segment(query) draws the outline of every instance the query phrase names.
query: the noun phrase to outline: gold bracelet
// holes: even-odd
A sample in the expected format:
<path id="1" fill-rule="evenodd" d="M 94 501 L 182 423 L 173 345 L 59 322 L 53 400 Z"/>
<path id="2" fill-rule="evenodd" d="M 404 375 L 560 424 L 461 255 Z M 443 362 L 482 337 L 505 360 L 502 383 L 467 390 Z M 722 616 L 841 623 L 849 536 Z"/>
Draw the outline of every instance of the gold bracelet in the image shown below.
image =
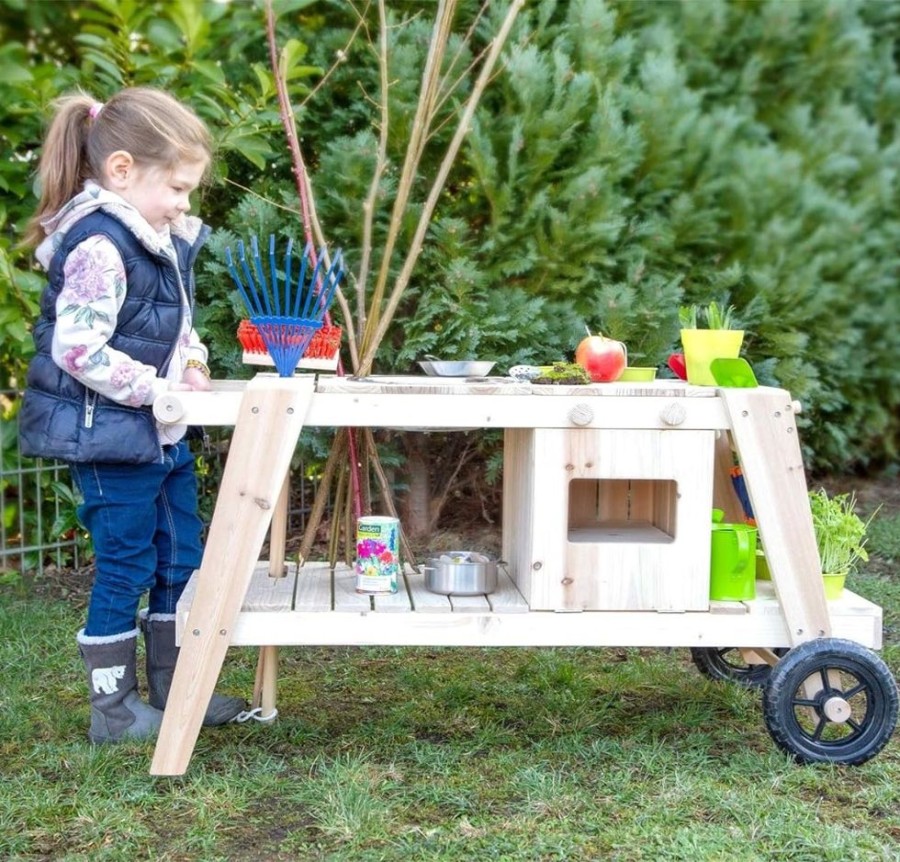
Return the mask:
<path id="1" fill-rule="evenodd" d="M 201 372 L 208 380 L 211 379 L 210 371 L 206 364 L 199 360 L 195 359 L 187 359 L 185 366 L 187 368 L 195 368 Z"/>

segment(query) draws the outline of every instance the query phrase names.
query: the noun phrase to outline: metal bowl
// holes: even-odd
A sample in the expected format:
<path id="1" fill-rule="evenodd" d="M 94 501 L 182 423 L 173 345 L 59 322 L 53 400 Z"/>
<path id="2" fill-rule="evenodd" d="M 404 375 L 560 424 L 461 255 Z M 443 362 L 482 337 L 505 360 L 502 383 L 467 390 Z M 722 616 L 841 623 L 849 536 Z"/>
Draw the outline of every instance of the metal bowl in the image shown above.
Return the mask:
<path id="1" fill-rule="evenodd" d="M 488 375 L 496 362 L 482 361 L 432 361 L 419 361 L 418 364 L 427 375 L 443 377 L 484 377 Z"/>

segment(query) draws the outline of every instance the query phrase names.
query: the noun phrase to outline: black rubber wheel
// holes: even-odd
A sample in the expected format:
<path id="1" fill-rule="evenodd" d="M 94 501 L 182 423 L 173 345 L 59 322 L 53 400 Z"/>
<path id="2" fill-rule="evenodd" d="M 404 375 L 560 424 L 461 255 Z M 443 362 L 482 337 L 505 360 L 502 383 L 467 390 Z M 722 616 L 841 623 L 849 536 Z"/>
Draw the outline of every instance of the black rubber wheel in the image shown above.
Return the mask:
<path id="1" fill-rule="evenodd" d="M 875 756 L 888 742 L 896 726 L 898 711 L 898 693 L 896 683 L 888 667 L 877 654 L 853 641 L 834 638 L 825 638 L 806 642 L 790 650 L 771 671 L 762 699 L 765 722 L 775 743 L 800 763 L 830 762 L 851 765 L 861 764 Z M 820 689 L 816 694 L 807 688 Z"/>
<path id="2" fill-rule="evenodd" d="M 691 648 L 690 652 L 693 663 L 702 674 L 715 680 L 736 682 L 747 687 L 763 687 L 767 682 L 772 668 L 767 664 L 749 664 L 745 662 L 738 647 L 726 647 L 724 648 Z M 777 648 L 772 651 L 779 656 L 786 654 L 787 650 L 783 648 Z"/>

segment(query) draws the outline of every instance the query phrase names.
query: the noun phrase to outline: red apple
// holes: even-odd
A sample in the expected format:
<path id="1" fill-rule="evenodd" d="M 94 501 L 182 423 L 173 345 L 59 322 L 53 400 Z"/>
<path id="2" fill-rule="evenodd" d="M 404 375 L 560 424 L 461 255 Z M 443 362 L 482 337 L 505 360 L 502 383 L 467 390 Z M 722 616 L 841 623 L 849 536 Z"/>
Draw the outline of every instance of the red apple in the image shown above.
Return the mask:
<path id="1" fill-rule="evenodd" d="M 627 365 L 627 351 L 624 343 L 598 335 L 589 335 L 579 343 L 575 353 L 575 360 L 587 373 L 593 382 L 611 382 L 618 379 Z"/>

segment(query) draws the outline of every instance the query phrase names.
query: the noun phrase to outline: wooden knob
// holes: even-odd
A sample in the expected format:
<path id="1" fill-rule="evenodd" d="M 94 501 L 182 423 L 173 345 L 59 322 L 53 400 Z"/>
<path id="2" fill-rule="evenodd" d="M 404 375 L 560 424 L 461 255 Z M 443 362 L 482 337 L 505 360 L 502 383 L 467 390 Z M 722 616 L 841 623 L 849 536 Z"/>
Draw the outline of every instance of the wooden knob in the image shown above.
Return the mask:
<path id="1" fill-rule="evenodd" d="M 665 425 L 672 426 L 677 426 L 682 424 L 686 418 L 686 410 L 682 404 L 674 402 L 666 406 L 662 411 L 660 415 L 660 419 Z"/>
<path id="2" fill-rule="evenodd" d="M 793 400 L 791 403 L 791 408 L 795 414 L 800 414 L 802 411 L 802 403 L 798 400 Z"/>
<path id="3" fill-rule="evenodd" d="M 184 407 L 177 395 L 169 393 L 159 396 L 153 403 L 153 413 L 157 420 L 163 423 L 176 424 L 184 415 Z"/>
<path id="4" fill-rule="evenodd" d="M 587 403 L 578 403 L 569 411 L 568 418 L 573 424 L 579 426 L 585 426 L 590 424 L 594 417 L 593 409 Z"/>

